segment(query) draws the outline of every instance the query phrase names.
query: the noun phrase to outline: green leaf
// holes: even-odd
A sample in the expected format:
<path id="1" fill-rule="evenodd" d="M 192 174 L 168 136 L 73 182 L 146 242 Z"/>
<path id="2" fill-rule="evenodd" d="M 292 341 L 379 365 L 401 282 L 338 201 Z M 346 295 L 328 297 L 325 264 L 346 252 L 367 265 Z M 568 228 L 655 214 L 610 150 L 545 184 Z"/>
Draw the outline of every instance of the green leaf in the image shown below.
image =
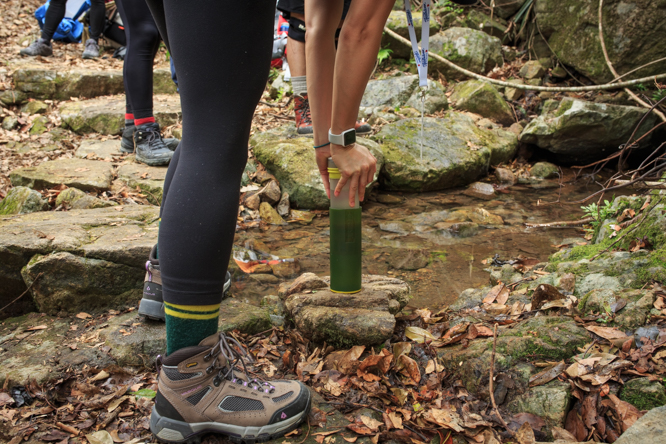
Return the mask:
<path id="1" fill-rule="evenodd" d="M 151 399 L 155 397 L 156 395 L 156 391 L 149 389 L 141 389 L 141 390 L 134 392 L 130 393 L 138 398 L 143 397 Z"/>

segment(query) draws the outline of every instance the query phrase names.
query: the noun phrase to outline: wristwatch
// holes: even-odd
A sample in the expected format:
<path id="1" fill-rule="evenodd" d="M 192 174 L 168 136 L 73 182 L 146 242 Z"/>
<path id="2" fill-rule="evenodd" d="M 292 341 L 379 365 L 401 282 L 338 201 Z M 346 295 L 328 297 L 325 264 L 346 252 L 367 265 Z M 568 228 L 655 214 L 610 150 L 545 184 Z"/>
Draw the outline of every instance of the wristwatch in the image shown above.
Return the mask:
<path id="1" fill-rule="evenodd" d="M 332 133 L 329 128 L 328 136 L 329 142 L 336 145 L 344 146 L 348 146 L 354 144 L 356 140 L 356 130 L 353 128 L 342 132 L 342 133 L 337 135 Z"/>

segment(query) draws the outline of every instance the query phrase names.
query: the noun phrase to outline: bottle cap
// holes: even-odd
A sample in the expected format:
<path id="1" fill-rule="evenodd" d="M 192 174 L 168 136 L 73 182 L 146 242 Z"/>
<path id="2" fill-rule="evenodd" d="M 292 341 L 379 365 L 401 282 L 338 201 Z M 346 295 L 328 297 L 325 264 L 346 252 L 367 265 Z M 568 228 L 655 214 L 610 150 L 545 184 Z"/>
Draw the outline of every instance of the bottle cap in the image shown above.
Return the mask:
<path id="1" fill-rule="evenodd" d="M 336 166 L 332 159 L 329 156 L 328 161 L 328 167 L 329 179 L 339 179 L 341 178 L 341 174 L 339 170 Z"/>

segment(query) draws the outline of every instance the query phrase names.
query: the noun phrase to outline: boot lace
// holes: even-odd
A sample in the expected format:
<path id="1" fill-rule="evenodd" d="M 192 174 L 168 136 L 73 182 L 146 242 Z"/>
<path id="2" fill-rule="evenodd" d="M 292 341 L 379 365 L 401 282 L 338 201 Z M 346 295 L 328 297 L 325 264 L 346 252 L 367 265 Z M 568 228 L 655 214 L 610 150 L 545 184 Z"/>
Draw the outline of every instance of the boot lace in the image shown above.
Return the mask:
<path id="1" fill-rule="evenodd" d="M 148 143 L 148 146 L 152 149 L 168 149 L 164 142 L 160 132 L 155 129 L 152 128 L 145 130 L 145 139 Z"/>
<path id="2" fill-rule="evenodd" d="M 307 126 L 313 125 L 312 124 L 311 111 L 309 103 L 309 98 L 305 97 L 307 98 L 304 98 L 302 103 L 301 118 L 301 123 L 303 123 Z"/>
<path id="3" fill-rule="evenodd" d="M 204 361 L 214 360 L 206 370 L 208 375 L 218 369 L 218 372 L 212 383 L 217 387 L 224 378 L 233 383 L 259 391 L 266 393 L 274 393 L 275 387 L 269 383 L 257 378 L 251 378 L 248 371 L 243 358 L 253 359 L 236 339 L 228 337 L 224 334 L 220 332 L 218 343 L 204 357 Z M 239 361 L 242 367 L 245 378 L 237 377 L 234 372 L 234 368 Z M 222 365 L 219 358 L 221 354 L 227 361 L 226 365 Z M 234 344 L 237 348 L 233 348 Z"/>

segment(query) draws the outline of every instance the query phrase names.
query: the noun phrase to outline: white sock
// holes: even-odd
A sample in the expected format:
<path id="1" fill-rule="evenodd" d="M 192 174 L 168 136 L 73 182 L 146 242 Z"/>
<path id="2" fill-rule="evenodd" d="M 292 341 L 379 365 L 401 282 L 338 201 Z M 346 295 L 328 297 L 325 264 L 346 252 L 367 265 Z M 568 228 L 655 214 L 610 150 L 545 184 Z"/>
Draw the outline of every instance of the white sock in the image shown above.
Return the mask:
<path id="1" fill-rule="evenodd" d="M 307 87 L 306 76 L 299 76 L 297 77 L 292 77 L 291 80 L 293 92 L 294 94 L 302 96 L 307 94 Z"/>

